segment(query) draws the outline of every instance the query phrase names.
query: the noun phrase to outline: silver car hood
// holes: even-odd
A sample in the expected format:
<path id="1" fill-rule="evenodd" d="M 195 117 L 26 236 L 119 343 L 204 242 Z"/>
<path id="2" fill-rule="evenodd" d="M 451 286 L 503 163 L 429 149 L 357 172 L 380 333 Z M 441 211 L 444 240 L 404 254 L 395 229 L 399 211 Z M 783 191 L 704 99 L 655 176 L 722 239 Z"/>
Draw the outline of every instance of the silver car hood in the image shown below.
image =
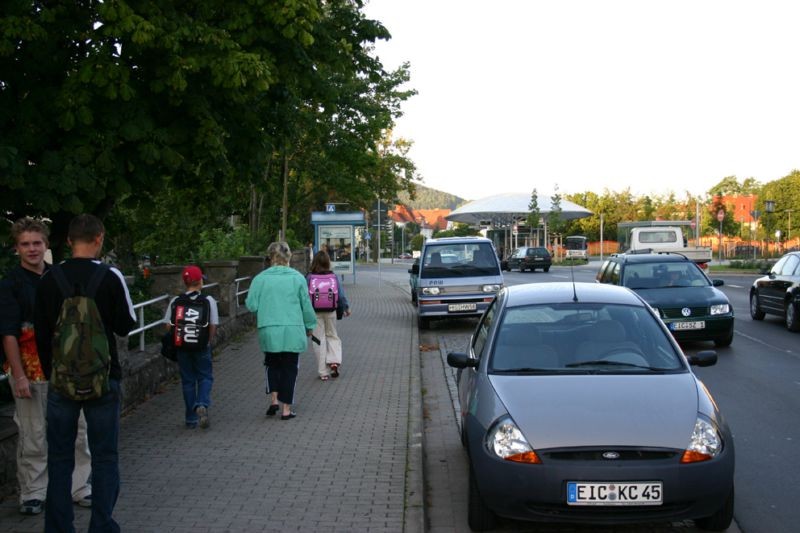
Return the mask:
<path id="1" fill-rule="evenodd" d="M 640 375 L 599 375 L 525 376 L 491 375 L 489 380 L 507 411 L 534 449 L 607 446 L 661 447 L 683 449 L 688 445 L 697 416 L 698 406 L 698 389 L 693 373 Z"/>

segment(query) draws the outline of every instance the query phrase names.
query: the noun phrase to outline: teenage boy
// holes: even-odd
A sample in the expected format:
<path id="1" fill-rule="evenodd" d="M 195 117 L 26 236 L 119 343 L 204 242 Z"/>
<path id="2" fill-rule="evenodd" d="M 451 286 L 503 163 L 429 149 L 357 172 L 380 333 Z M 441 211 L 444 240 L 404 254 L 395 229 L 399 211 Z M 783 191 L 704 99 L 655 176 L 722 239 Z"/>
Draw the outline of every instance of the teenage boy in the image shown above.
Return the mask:
<path id="1" fill-rule="evenodd" d="M 120 385 L 121 371 L 115 335 L 126 336 L 135 324 L 136 320 L 130 296 L 121 272 L 115 268 L 102 265 L 98 259 L 102 250 L 105 232 L 102 222 L 93 215 L 81 214 L 71 220 L 68 231 L 68 243 L 71 248 L 71 258 L 52 268 L 42 276 L 36 296 L 35 315 L 35 335 L 43 372 L 49 380 L 51 374 L 54 336 L 64 297 L 52 270 L 60 267 L 69 285 L 85 291 L 95 272 L 101 268 L 105 270 L 95 293 L 94 300 L 105 329 L 110 354 L 109 389 L 99 398 L 82 401 L 72 399 L 50 387 L 47 406 L 47 431 L 49 480 L 45 506 L 45 532 L 73 531 L 73 511 L 70 498 L 70 478 L 74 460 L 71 450 L 76 437 L 79 415 L 82 409 L 86 418 L 88 439 L 91 452 L 93 498 L 89 532 L 104 531 L 119 532 L 119 526 L 111 516 L 119 493 L 120 481 L 118 461 L 118 444 L 120 413 Z"/>
<path id="2" fill-rule="evenodd" d="M 183 269 L 182 278 L 186 288 L 185 293 L 172 299 L 166 310 L 164 319 L 168 330 L 175 327 L 173 336 L 177 349 L 177 361 L 179 366 L 185 409 L 184 417 L 186 427 L 191 430 L 199 426 L 204 429 L 210 426 L 209 415 L 210 399 L 213 380 L 211 346 L 214 340 L 219 322 L 217 303 L 212 296 L 201 294 L 205 277 L 199 267 L 190 264 Z"/>
<path id="3" fill-rule="evenodd" d="M 47 489 L 47 447 L 45 425 L 48 383 L 42 370 L 35 342 L 33 323 L 36 290 L 41 276 L 49 267 L 43 259 L 48 246 L 48 229 L 42 222 L 26 217 L 15 222 L 11 229 L 11 236 L 20 261 L 0 284 L 0 335 L 6 357 L 4 366 L 14 398 L 15 406 L 14 420 L 18 427 L 17 458 L 17 480 L 19 484 L 19 513 L 33 516 L 42 512 Z M 74 469 L 72 473 L 72 500 L 82 506 L 91 507 L 91 486 L 88 481 L 91 470 L 85 420 L 81 415 L 74 447 Z"/>

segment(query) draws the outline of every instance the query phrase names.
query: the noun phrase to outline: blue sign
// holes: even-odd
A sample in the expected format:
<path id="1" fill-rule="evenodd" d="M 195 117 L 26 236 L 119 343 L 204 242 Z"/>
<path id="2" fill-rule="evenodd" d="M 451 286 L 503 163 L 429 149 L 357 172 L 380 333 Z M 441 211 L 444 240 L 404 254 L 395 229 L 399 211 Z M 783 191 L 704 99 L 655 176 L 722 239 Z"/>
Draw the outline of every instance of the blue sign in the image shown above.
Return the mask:
<path id="1" fill-rule="evenodd" d="M 325 204 L 325 211 L 328 213 L 335 213 L 336 211 L 336 205 L 332 203 L 329 203 Z"/>

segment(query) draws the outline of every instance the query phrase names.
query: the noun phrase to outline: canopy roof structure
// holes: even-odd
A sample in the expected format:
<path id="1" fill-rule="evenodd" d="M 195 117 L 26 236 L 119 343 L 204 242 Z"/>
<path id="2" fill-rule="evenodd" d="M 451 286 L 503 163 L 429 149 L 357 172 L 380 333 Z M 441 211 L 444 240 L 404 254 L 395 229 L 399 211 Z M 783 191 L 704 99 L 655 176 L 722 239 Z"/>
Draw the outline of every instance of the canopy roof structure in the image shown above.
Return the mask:
<path id="1" fill-rule="evenodd" d="M 530 212 L 529 207 L 531 193 L 503 193 L 470 202 L 453 211 L 445 218 L 450 221 L 470 224 L 491 225 L 495 227 L 500 227 L 510 225 L 525 220 Z M 591 216 L 593 213 L 585 208 L 562 198 L 560 204 L 562 220 L 571 220 Z M 541 216 L 545 216 L 552 211 L 550 196 L 542 195 L 536 199 Z"/>

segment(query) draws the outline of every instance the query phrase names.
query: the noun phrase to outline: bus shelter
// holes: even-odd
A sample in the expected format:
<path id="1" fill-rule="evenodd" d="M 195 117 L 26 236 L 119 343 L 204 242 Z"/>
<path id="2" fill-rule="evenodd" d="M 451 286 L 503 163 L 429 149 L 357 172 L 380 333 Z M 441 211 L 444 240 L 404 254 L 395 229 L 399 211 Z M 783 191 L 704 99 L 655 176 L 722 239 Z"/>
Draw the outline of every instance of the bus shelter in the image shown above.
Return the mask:
<path id="1" fill-rule="evenodd" d="M 365 226 L 365 217 L 363 212 L 336 212 L 334 204 L 327 204 L 325 212 L 312 212 L 311 222 L 314 227 L 314 240 L 313 247 L 314 251 L 325 250 L 330 255 L 332 272 L 340 275 L 352 274 L 355 284 L 355 227 L 360 226 Z"/>

